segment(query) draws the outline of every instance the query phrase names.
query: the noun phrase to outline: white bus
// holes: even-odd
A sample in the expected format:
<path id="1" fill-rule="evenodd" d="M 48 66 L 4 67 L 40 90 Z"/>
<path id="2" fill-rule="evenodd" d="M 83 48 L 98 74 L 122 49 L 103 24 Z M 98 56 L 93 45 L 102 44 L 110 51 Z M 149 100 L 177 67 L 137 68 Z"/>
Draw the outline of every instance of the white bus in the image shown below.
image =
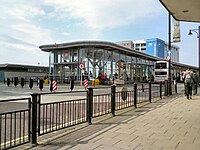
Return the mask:
<path id="1" fill-rule="evenodd" d="M 154 64 L 154 82 L 165 82 L 163 81 L 168 80 L 168 73 L 169 75 L 168 68 L 168 62 L 166 61 L 156 61 Z"/>

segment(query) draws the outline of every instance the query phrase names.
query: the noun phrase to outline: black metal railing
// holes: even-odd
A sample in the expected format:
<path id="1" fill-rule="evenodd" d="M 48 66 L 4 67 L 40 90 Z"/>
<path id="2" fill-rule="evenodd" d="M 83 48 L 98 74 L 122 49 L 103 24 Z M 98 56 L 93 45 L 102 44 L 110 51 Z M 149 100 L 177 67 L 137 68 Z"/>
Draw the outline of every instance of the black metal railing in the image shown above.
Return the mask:
<path id="1" fill-rule="evenodd" d="M 93 98 L 93 117 L 101 116 L 106 114 L 111 113 L 111 94 L 103 94 L 99 95 L 94 95 Z"/>
<path id="2" fill-rule="evenodd" d="M 36 110 L 38 107 L 38 111 L 34 116 L 37 121 L 37 125 L 36 123 L 38 134 L 39 136 L 62 129 L 79 124 L 87 121 L 87 98 L 83 98 L 71 100 L 71 99 L 68 100 L 56 99 L 56 102 L 43 103 L 42 101 L 42 97 L 47 95 L 51 96 L 56 94 L 58 97 L 64 94 L 63 98 L 68 97 L 70 93 L 71 94 L 79 93 L 83 92 L 86 93 L 86 91 L 75 91 L 71 92 L 67 92 L 47 93 L 43 93 L 41 94 L 35 93 L 32 95 L 32 99 L 35 99 L 33 103 L 36 103 Z M 35 142 L 34 140 L 33 143 Z"/>
<path id="3" fill-rule="evenodd" d="M 160 97 L 160 86 L 159 85 L 156 85 L 152 86 L 151 94 L 151 98 L 155 98 Z"/>
<path id="4" fill-rule="evenodd" d="M 0 118 L 0 148 L 1 150 L 11 148 L 30 142 L 30 115 L 31 99 L 29 98 L 22 98 L 20 99 L 14 99 L 4 100 L 0 100 L 1 106 L 2 107 L 9 107 L 9 105 L 11 105 L 17 110 L 8 110 L 8 111 L 1 109 Z M 24 108 L 17 108 L 17 106 L 20 106 L 20 102 L 23 106 L 25 102 L 26 107 Z M 16 104 L 16 108 L 15 106 Z"/>
<path id="5" fill-rule="evenodd" d="M 134 106 L 134 92 L 132 91 L 124 91 L 120 92 L 116 92 L 116 96 L 115 99 L 116 97 L 115 106 L 115 110 L 119 110 L 130 107 Z M 124 95 L 124 99 L 123 97 Z"/>
<path id="6" fill-rule="evenodd" d="M 5 149 L 9 148 L 26 143 L 30 142 L 35 145 L 37 144 L 37 137 L 45 134 L 83 123 L 88 122 L 88 124 L 92 124 L 92 118 L 93 118 L 111 113 L 114 117 L 116 110 L 119 110 L 130 107 L 134 107 L 137 108 L 137 104 L 145 102 L 151 102 L 153 98 L 167 96 L 169 95 L 168 90 L 168 81 L 164 84 L 161 83 L 157 84 L 148 83 L 145 88 L 142 84 L 142 88 L 137 88 L 136 82 L 133 86 L 133 90 L 127 90 L 127 88 L 122 88 L 122 91 L 116 91 L 116 86 L 114 85 L 111 86 L 111 92 L 102 94 L 94 94 L 93 88 L 90 88 L 86 91 L 58 92 L 54 93 L 35 93 L 31 94 L 32 98 L 25 98 L 20 100 L 24 100 L 28 101 L 28 106 L 24 109 L 17 110 L 13 111 L 9 111 L 0 113 L 0 144 L 1 142 L 0 149 Z M 58 95 L 54 101 L 54 102 L 43 102 L 43 96 L 47 96 L 53 96 Z M 73 99 L 73 94 L 78 95 L 78 93 L 85 93 L 85 96 L 81 95 L 81 98 L 77 98 Z M 15 101 L 19 100 L 18 98 L 14 100 L 8 100 L 10 101 Z M 174 89 L 177 91 L 177 85 Z M 1 102 L 9 102 L 7 100 Z"/>
<path id="7" fill-rule="evenodd" d="M 86 122 L 86 105 L 87 99 L 79 99 L 75 100 L 69 100 L 60 102 L 46 103 L 43 104 L 39 103 L 40 113 L 39 118 L 38 118 L 40 121 L 39 125 L 40 125 L 39 131 L 39 135 L 41 135 L 55 131 L 68 127 L 76 125 L 82 123 Z"/>
<path id="8" fill-rule="evenodd" d="M 137 89 L 137 103 L 141 103 L 144 102 L 149 101 L 149 88 L 139 88 L 141 89 Z"/>

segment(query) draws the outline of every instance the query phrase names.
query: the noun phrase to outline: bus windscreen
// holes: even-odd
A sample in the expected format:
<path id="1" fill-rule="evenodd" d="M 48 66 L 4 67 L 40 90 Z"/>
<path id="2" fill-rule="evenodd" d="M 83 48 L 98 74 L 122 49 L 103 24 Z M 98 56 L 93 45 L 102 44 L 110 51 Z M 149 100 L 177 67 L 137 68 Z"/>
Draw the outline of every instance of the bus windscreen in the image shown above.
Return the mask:
<path id="1" fill-rule="evenodd" d="M 167 68 L 167 64 L 165 63 L 156 63 L 155 68 L 156 69 L 166 69 Z"/>

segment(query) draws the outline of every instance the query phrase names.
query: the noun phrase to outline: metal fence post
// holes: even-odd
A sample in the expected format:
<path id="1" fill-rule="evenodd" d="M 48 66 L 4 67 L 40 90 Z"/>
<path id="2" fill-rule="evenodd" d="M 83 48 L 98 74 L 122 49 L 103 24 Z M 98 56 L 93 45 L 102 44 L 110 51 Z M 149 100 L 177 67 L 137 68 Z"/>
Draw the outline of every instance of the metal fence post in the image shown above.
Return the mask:
<path id="1" fill-rule="evenodd" d="M 116 89 L 116 85 L 112 85 L 111 88 L 111 112 L 114 117 L 115 115 L 115 99 Z"/>
<path id="2" fill-rule="evenodd" d="M 138 84 L 134 83 L 134 105 L 136 109 L 137 107 L 137 85 Z"/>
<path id="3" fill-rule="evenodd" d="M 172 92 L 171 83 L 168 79 L 168 96 L 172 95 Z"/>
<path id="4" fill-rule="evenodd" d="M 151 89 L 152 91 L 151 86 L 151 81 L 149 81 L 149 101 L 151 104 Z"/>
<path id="5" fill-rule="evenodd" d="M 38 95 L 37 93 L 33 93 L 32 95 L 31 93 L 32 99 L 32 117 L 31 122 L 32 126 L 31 131 L 31 142 L 35 147 L 37 144 L 37 101 Z"/>
<path id="6" fill-rule="evenodd" d="M 165 80 L 165 96 L 169 95 L 168 94 L 168 80 Z"/>
<path id="7" fill-rule="evenodd" d="M 51 76 L 50 83 L 50 92 L 54 91 L 53 90 L 53 85 L 52 84 L 53 80 Z"/>
<path id="8" fill-rule="evenodd" d="M 144 85 L 142 83 L 142 92 L 144 92 Z"/>
<path id="9" fill-rule="evenodd" d="M 162 100 L 162 82 L 160 82 L 160 97 Z"/>
<path id="10" fill-rule="evenodd" d="M 177 84 L 176 80 L 174 80 L 175 92 L 177 95 Z"/>
<path id="11" fill-rule="evenodd" d="M 92 120 L 93 110 L 93 88 L 89 87 L 87 93 L 87 118 L 88 124 L 92 124 Z"/>

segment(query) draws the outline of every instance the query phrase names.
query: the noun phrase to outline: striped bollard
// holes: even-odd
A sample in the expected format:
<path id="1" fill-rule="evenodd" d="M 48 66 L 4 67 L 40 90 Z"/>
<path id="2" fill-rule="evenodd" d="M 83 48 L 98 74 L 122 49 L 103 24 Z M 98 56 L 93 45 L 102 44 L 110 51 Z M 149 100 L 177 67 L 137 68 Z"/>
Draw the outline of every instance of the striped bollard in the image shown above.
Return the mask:
<path id="1" fill-rule="evenodd" d="M 84 81 L 84 85 L 86 91 L 88 88 L 88 80 L 86 79 Z"/>
<path id="2" fill-rule="evenodd" d="M 57 84 L 56 80 L 53 80 L 52 82 L 52 86 L 54 93 L 57 89 Z"/>

